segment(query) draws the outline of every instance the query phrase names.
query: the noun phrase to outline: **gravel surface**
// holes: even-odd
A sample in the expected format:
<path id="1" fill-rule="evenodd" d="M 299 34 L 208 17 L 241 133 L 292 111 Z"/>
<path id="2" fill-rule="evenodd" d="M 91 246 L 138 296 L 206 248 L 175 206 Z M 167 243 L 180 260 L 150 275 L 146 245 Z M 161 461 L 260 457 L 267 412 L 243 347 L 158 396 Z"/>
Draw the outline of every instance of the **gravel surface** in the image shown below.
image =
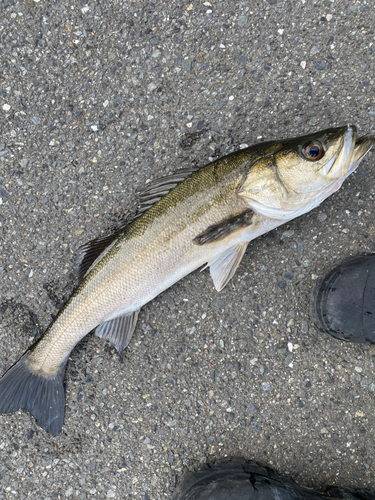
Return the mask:
<path id="1" fill-rule="evenodd" d="M 72 261 L 75 250 L 83 243 L 116 227 L 136 205 L 136 191 L 147 181 L 193 164 L 203 164 L 247 144 L 353 123 L 365 134 L 375 129 L 375 15 L 370 1 L 230 1 L 178 2 L 162 0 L 118 1 L 3 0 L 0 6 L 0 303 L 1 373 L 14 363 L 51 321 L 74 288 Z M 218 295 L 207 271 L 193 273 L 143 308 L 130 346 L 120 359 L 111 345 L 89 334 L 72 353 L 67 369 L 65 425 L 56 439 L 46 434 L 24 410 L 0 417 L 0 498 L 65 499 L 168 499 L 184 472 L 221 457 L 244 457 L 269 465 L 303 485 L 319 488 L 328 485 L 375 489 L 374 347 L 345 344 L 316 332 L 308 312 L 314 282 L 324 269 L 344 257 L 375 250 L 374 200 L 374 156 L 372 152 L 338 192 L 312 212 L 252 242 L 232 282 Z"/>

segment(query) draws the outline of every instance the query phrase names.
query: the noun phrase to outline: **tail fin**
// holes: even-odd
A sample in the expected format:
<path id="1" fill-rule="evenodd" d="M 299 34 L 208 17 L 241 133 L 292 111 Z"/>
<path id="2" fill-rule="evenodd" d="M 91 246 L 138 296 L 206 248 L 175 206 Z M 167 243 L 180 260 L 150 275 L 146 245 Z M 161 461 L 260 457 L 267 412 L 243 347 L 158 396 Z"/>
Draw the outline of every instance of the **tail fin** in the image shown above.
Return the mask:
<path id="1" fill-rule="evenodd" d="M 35 417 L 37 424 L 55 437 L 59 433 L 62 427 L 64 419 L 65 402 L 64 383 L 65 363 L 54 376 L 48 378 L 32 372 L 29 366 L 27 355 L 23 355 L 17 363 L 10 368 L 0 380 L 0 414 L 9 413 L 21 408 L 29 411 L 31 415 Z"/>

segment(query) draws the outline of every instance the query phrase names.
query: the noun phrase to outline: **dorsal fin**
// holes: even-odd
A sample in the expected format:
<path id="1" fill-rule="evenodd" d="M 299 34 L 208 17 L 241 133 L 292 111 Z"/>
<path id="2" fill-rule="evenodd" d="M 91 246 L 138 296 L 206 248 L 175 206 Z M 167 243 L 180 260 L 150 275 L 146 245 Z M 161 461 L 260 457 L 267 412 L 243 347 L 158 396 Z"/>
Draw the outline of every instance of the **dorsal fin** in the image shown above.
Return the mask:
<path id="1" fill-rule="evenodd" d="M 79 285 L 86 275 L 93 266 L 102 259 L 104 255 L 110 250 L 117 240 L 121 231 L 116 231 L 115 233 L 103 237 L 99 237 L 92 240 L 79 247 L 74 258 L 73 271 L 76 278 Z"/>
<path id="2" fill-rule="evenodd" d="M 200 169 L 200 167 L 194 166 L 194 167 L 182 169 L 168 176 L 153 180 L 144 188 L 139 191 L 139 202 L 137 208 L 137 216 L 141 215 L 159 201 L 162 197 L 166 195 L 180 183 L 183 181 L 193 173 Z"/>
<path id="3" fill-rule="evenodd" d="M 144 188 L 138 191 L 139 195 L 139 200 L 136 214 L 128 223 L 139 217 L 173 189 L 193 173 L 197 171 L 201 167 L 193 166 L 194 167 L 182 169 L 168 176 L 156 179 L 151 182 Z M 124 227 L 123 227 L 112 234 L 92 240 L 79 247 L 74 258 L 73 271 L 79 284 L 94 265 L 96 265 L 110 249 L 118 238 Z"/>

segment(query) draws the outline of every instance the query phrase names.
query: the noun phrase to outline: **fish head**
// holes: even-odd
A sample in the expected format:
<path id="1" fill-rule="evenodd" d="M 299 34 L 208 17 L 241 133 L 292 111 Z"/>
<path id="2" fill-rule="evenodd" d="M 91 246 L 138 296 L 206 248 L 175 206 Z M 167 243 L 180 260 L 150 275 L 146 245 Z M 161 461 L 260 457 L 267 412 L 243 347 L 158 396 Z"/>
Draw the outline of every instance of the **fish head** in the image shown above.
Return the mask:
<path id="1" fill-rule="evenodd" d="M 317 206 L 325 199 L 339 189 L 346 178 L 356 169 L 360 162 L 375 143 L 375 135 L 371 134 L 358 138 L 356 126 L 348 126 L 328 129 L 320 132 L 282 141 L 261 144 L 254 159 L 251 163 L 245 182 L 240 189 L 239 194 L 248 206 L 256 212 L 273 219 L 290 220 L 309 211 Z"/>

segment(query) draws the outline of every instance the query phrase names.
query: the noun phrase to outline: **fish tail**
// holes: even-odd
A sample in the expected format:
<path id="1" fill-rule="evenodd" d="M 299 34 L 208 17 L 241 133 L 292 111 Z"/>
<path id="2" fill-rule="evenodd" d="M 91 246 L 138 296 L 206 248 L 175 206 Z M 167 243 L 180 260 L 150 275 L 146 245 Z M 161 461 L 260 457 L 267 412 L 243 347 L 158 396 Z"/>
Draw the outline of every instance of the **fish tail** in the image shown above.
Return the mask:
<path id="1" fill-rule="evenodd" d="M 18 409 L 26 409 L 35 418 L 38 425 L 54 436 L 58 434 L 62 427 L 64 419 L 65 401 L 64 379 L 65 367 L 66 363 L 63 364 L 53 376 L 47 377 L 33 372 L 26 354 L 20 360 L 8 370 L 0 380 L 0 414 L 13 412 Z"/>

